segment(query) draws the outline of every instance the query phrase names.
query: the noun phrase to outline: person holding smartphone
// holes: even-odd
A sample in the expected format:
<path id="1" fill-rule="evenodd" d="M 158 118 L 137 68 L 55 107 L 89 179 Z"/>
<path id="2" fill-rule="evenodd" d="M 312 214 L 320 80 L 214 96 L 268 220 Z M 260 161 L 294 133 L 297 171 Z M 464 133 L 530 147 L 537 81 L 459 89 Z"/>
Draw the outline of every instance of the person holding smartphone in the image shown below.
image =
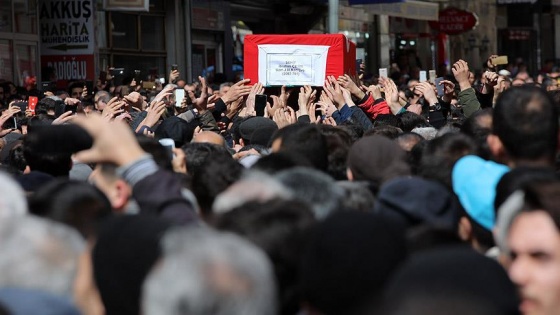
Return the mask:
<path id="1" fill-rule="evenodd" d="M 180 74 L 178 70 L 178 66 L 177 64 L 173 64 L 171 67 L 170 73 L 169 76 L 169 82 L 175 84 L 176 84 Z"/>

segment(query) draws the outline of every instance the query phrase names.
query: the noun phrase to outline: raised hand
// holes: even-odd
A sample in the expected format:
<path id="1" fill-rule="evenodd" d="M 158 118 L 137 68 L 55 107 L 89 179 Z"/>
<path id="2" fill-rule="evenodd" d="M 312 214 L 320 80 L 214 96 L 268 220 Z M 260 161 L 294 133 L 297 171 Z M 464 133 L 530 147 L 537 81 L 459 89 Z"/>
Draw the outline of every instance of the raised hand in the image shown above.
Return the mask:
<path id="1" fill-rule="evenodd" d="M 94 140 L 93 145 L 90 149 L 78 152 L 76 158 L 85 163 L 109 162 L 120 166 L 127 165 L 141 158 L 145 153 L 140 147 L 129 127 L 125 124 L 112 124 L 96 114 L 92 114 L 87 117 L 79 115 L 74 118 L 73 122 L 86 130 Z"/>
<path id="2" fill-rule="evenodd" d="M 494 70 L 496 66 L 494 65 L 493 60 L 499 56 L 494 54 L 490 56 L 489 56 L 487 60 L 487 67 L 490 69 Z"/>
<path id="3" fill-rule="evenodd" d="M 471 86 L 469 82 L 469 68 L 467 62 L 463 60 L 459 60 L 453 65 L 452 70 L 453 74 L 455 78 L 459 84 L 461 91 L 462 91 L 472 87 Z"/>
<path id="4" fill-rule="evenodd" d="M 310 120 L 311 123 L 315 123 L 315 124 L 319 122 L 321 118 L 321 116 L 315 116 L 315 113 L 317 108 L 317 104 L 312 102 L 308 109 L 308 113 Z"/>
<path id="5" fill-rule="evenodd" d="M 260 82 L 258 82 L 252 86 L 250 93 L 249 93 L 246 101 L 245 104 L 248 113 L 253 113 L 255 110 L 255 98 L 257 94 L 263 94 L 264 92 L 264 88 Z"/>
<path id="6" fill-rule="evenodd" d="M 143 102 L 144 100 L 141 94 L 137 92 L 132 92 L 127 95 L 123 97 L 124 101 L 130 105 L 130 106 L 142 109 Z"/>
<path id="7" fill-rule="evenodd" d="M 67 105 L 74 106 L 79 104 L 80 102 L 80 100 L 79 99 L 67 97 L 66 99 L 65 97 L 64 103 Z"/>
<path id="8" fill-rule="evenodd" d="M 282 86 L 281 88 L 281 92 L 278 98 L 279 101 L 282 108 L 285 108 L 287 105 L 288 99 L 291 93 L 291 90 L 286 91 L 286 86 Z"/>
<path id="9" fill-rule="evenodd" d="M 227 105 L 226 114 L 227 117 L 231 119 L 243 109 L 243 98 L 240 97 L 233 102 L 231 104 Z"/>
<path id="10" fill-rule="evenodd" d="M 328 103 L 321 101 L 320 101 L 316 103 L 316 106 L 319 106 L 319 110 L 321 110 L 322 114 L 328 117 L 332 116 L 333 114 L 337 109 L 332 103 Z"/>
<path id="11" fill-rule="evenodd" d="M 219 95 L 215 94 L 212 94 L 207 100 L 207 110 L 213 110 L 215 106 L 216 101 L 219 99 Z"/>
<path id="12" fill-rule="evenodd" d="M 64 124 L 70 121 L 74 116 L 72 111 L 69 111 L 65 112 L 55 119 L 52 123 L 52 125 L 59 125 Z"/>
<path id="13" fill-rule="evenodd" d="M 175 83 L 179 77 L 180 74 L 178 70 L 171 70 L 169 74 L 169 83 Z"/>
<path id="14" fill-rule="evenodd" d="M 100 116 L 106 120 L 111 120 L 114 116 L 123 112 L 125 111 L 122 107 L 126 104 L 122 101 L 118 100 L 118 97 L 113 97 L 107 104 L 103 110 Z"/>
<path id="15" fill-rule="evenodd" d="M 495 72 L 486 71 L 485 73 L 484 71 L 483 77 L 486 81 L 486 83 L 484 84 L 491 86 L 491 87 L 495 86 L 498 82 L 497 82 L 499 75 Z"/>
<path id="16" fill-rule="evenodd" d="M 147 114 L 143 121 L 138 125 L 137 131 L 143 126 L 145 125 L 150 127 L 150 128 L 155 126 L 163 114 L 166 110 L 166 106 L 164 101 L 160 101 L 155 103 L 154 103 L 149 107 L 146 109 Z"/>
<path id="17" fill-rule="evenodd" d="M 231 86 L 227 93 L 223 96 L 222 97 L 223 102 L 227 104 L 230 104 L 236 100 L 241 97 L 243 97 L 249 94 L 252 88 L 251 86 L 246 86 L 245 84 L 250 82 L 250 79 L 245 79 L 238 82 Z"/>
<path id="18" fill-rule="evenodd" d="M 273 117 L 277 110 L 283 109 L 283 105 L 281 102 L 279 97 L 275 95 L 271 95 L 271 96 L 273 103 L 271 107 L 270 104 L 267 104 L 266 110 L 268 113 L 269 117 Z"/>
<path id="19" fill-rule="evenodd" d="M 298 96 L 298 101 L 299 109 L 297 112 L 297 116 L 299 117 L 300 116 L 309 115 L 309 105 L 311 97 L 314 91 L 309 85 L 307 85 L 303 87 L 300 87 L 300 92 Z"/>
<path id="20" fill-rule="evenodd" d="M 379 86 L 377 85 L 371 85 L 367 87 L 365 85 L 361 85 L 361 90 L 367 93 L 368 92 L 371 94 L 374 100 L 381 98 L 382 98 L 381 90 Z"/>
<path id="21" fill-rule="evenodd" d="M 355 106 L 355 104 L 353 100 L 352 99 L 352 95 L 348 89 L 341 87 L 341 88 L 345 102 L 349 107 Z"/>
<path id="22" fill-rule="evenodd" d="M 0 126 L 2 126 L 7 120 L 11 118 L 16 114 L 20 112 L 21 112 L 21 108 L 19 106 L 15 105 L 12 103 L 7 110 L 3 111 L 1 116 L 0 117 Z"/>
<path id="23" fill-rule="evenodd" d="M 155 103 L 167 98 L 173 94 L 174 89 L 175 89 L 173 85 L 167 85 L 159 92 L 153 100 L 152 103 Z"/>
<path id="24" fill-rule="evenodd" d="M 200 76 L 198 78 L 201 85 L 201 93 L 199 97 L 197 98 L 194 97 L 194 92 L 188 90 L 188 94 L 191 99 L 193 104 L 201 114 L 206 113 L 207 109 L 208 89 L 206 81 L 204 77 Z"/>
<path id="25" fill-rule="evenodd" d="M 385 94 L 385 98 L 389 107 L 390 107 L 391 112 L 396 115 L 401 109 L 402 107 L 400 103 L 399 102 L 398 90 L 395 83 L 394 83 L 392 79 L 382 77 L 378 79 L 384 88 Z"/>
<path id="26" fill-rule="evenodd" d="M 117 115 L 113 121 L 113 123 L 118 122 L 123 122 L 127 124 L 129 123 L 127 122 L 132 120 L 132 116 L 127 112 L 120 113 L 122 114 Z"/>
<path id="27" fill-rule="evenodd" d="M 339 84 L 334 77 L 335 76 L 329 76 L 325 81 L 324 87 L 324 91 L 327 95 L 332 101 L 339 109 L 344 106 L 345 102 L 342 90 L 341 89 Z"/>
<path id="28" fill-rule="evenodd" d="M 431 105 L 438 102 L 436 94 L 434 90 L 434 88 L 428 81 L 420 83 L 414 88 L 418 91 L 423 95 L 427 102 Z"/>
<path id="29" fill-rule="evenodd" d="M 337 80 L 341 87 L 348 89 L 352 95 L 353 95 L 358 99 L 362 99 L 365 95 L 364 91 L 361 90 L 352 78 L 348 74 L 344 74 L 346 75 L 339 76 Z"/>
<path id="30" fill-rule="evenodd" d="M 439 84 L 444 86 L 444 94 L 442 98 L 444 102 L 451 102 L 453 95 L 455 91 L 455 85 L 453 82 L 446 80 L 442 80 Z"/>
<path id="31" fill-rule="evenodd" d="M 496 72 L 487 71 L 483 73 L 482 78 L 484 82 L 481 91 L 482 94 L 489 94 L 491 90 L 492 91 L 493 91 L 495 86 L 497 85 L 499 76 Z"/>
<path id="32" fill-rule="evenodd" d="M 277 124 L 279 129 L 280 129 L 288 125 L 293 124 L 297 121 L 296 115 L 294 111 L 291 107 L 288 106 L 284 109 L 278 110 L 274 113 L 273 120 Z"/>
<path id="33" fill-rule="evenodd" d="M 323 119 L 323 124 L 327 125 L 336 126 L 337 126 L 337 124 L 334 118 L 330 117 L 327 117 L 324 121 Z"/>

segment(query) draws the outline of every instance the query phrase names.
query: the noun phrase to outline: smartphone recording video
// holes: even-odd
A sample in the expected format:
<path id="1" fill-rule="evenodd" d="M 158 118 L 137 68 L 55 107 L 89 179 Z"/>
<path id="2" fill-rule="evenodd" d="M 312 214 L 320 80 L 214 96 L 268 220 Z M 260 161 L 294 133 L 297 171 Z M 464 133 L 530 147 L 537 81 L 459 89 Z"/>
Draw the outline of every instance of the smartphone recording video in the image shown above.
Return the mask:
<path id="1" fill-rule="evenodd" d="M 34 96 L 30 96 L 28 99 L 28 109 L 31 110 L 31 111 L 34 116 L 35 112 L 36 106 L 38 102 L 38 97 Z"/>
<path id="2" fill-rule="evenodd" d="M 180 107 L 183 105 L 181 105 L 185 96 L 185 90 L 182 88 L 178 88 L 174 90 L 175 102 L 175 107 Z"/>
<path id="3" fill-rule="evenodd" d="M 427 75 L 426 71 L 420 71 L 419 74 L 419 82 L 422 82 L 420 83 L 427 81 Z"/>
<path id="4" fill-rule="evenodd" d="M 163 138 L 159 140 L 160 145 L 162 145 L 165 149 L 168 155 L 170 161 L 171 160 L 173 159 L 173 149 L 175 149 L 175 143 L 173 139 L 169 138 Z"/>
<path id="5" fill-rule="evenodd" d="M 387 68 L 380 68 L 379 71 L 379 77 L 385 78 L 389 77 L 388 76 Z"/>
<path id="6" fill-rule="evenodd" d="M 433 84 L 435 84 L 436 77 L 437 75 L 435 70 L 429 70 L 429 82 Z"/>
<path id="7" fill-rule="evenodd" d="M 443 77 L 439 77 L 435 79 L 435 84 L 437 92 L 437 96 L 442 97 L 444 94 L 444 85 L 440 84 L 444 79 Z"/>
<path id="8" fill-rule="evenodd" d="M 26 111 L 28 106 L 28 102 L 22 101 L 18 102 L 15 102 L 14 105 L 19 107 L 22 113 L 26 113 L 24 112 Z"/>
<path id="9" fill-rule="evenodd" d="M 140 82 L 140 78 L 141 72 L 140 70 L 134 70 L 134 80 L 138 83 Z"/>
<path id="10" fill-rule="evenodd" d="M 265 111 L 267 102 L 267 95 L 262 94 L 259 94 L 255 95 L 255 107 L 256 115 L 261 117 L 264 116 Z"/>
<path id="11" fill-rule="evenodd" d="M 494 66 L 501 65 L 507 65 L 508 63 L 508 56 L 506 55 L 502 55 L 504 56 L 499 56 L 493 59 L 492 58 L 492 63 Z"/>

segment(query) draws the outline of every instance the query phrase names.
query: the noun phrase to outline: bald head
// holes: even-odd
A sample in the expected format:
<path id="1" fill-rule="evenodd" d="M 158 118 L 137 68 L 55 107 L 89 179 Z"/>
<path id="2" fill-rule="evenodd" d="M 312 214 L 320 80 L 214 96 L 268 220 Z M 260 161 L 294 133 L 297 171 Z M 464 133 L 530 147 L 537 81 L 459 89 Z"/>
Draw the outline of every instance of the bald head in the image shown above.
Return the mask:
<path id="1" fill-rule="evenodd" d="M 220 146 L 224 146 L 225 142 L 224 138 L 220 135 L 214 132 L 210 131 L 203 131 L 195 135 L 192 142 L 197 143 L 210 143 L 215 144 Z"/>

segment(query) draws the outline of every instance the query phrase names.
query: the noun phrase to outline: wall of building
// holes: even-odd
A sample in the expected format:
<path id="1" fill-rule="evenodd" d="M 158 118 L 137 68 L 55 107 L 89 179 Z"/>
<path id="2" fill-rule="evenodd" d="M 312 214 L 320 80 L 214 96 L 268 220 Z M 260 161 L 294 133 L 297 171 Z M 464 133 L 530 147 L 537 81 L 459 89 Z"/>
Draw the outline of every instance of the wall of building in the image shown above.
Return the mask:
<path id="1" fill-rule="evenodd" d="M 39 51 L 39 44 L 38 13 L 35 1 L 7 0 L 2 0 L 0 3 L 0 80 L 12 81 L 17 85 L 24 86 L 28 80 L 40 80 Z"/>
<path id="2" fill-rule="evenodd" d="M 450 48 L 450 64 L 459 59 L 464 59 L 469 63 L 469 67 L 475 70 L 480 70 L 484 61 L 487 59 L 490 54 L 498 53 L 497 48 L 497 28 L 496 23 L 497 13 L 495 0 L 480 0 L 476 1 L 453 1 L 450 5 L 475 13 L 478 17 L 478 25 L 472 30 L 459 35 L 449 36 Z M 473 43 L 472 38 L 475 38 L 474 45 L 469 44 L 469 38 Z"/>

